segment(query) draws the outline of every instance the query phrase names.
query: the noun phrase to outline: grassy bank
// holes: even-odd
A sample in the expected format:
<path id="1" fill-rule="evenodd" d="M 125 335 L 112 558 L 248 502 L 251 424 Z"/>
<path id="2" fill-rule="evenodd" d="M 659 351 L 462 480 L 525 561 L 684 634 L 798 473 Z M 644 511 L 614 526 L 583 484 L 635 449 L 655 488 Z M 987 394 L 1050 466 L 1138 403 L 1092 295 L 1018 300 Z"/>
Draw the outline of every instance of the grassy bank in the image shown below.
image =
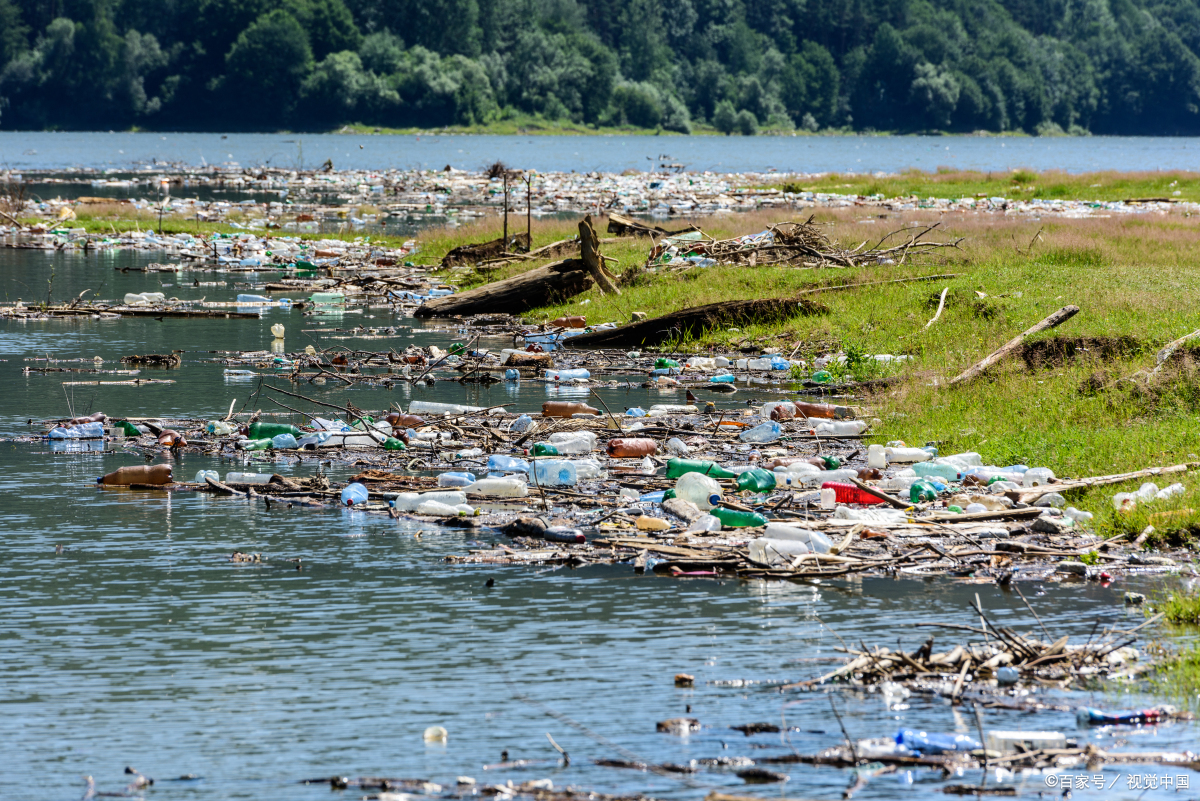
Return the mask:
<path id="1" fill-rule="evenodd" d="M 868 196 L 938 198 L 1002 197 L 1017 200 L 1084 200 L 1111 201 L 1156 198 L 1200 202 L 1200 173 L 1183 171 L 1146 172 L 1125 172 L 1111 171 L 1074 174 L 1057 171 L 1036 172 L 1022 169 L 1009 172 L 991 172 L 965 171 L 943 168 L 934 173 L 912 170 L 890 176 L 828 174 L 794 183 L 776 184 L 771 187 L 794 192 L 807 191 Z"/>
<path id="2" fill-rule="evenodd" d="M 883 423 L 873 441 L 937 442 L 944 453 L 975 449 L 990 463 L 1048 465 L 1060 476 L 1089 476 L 1200 460 L 1200 351 L 1186 350 L 1150 383 L 1136 375 L 1155 366 L 1155 353 L 1162 345 L 1199 327 L 1200 271 L 1192 257 L 1200 241 L 1200 220 L 1179 215 L 1134 215 L 1084 220 L 914 213 L 877 216 L 862 210 L 817 212 L 830 238 L 852 247 L 906 225 L 940 220 L 945 238 L 966 237 L 961 246 L 922 263 L 851 269 L 817 269 L 716 267 L 660 276 L 623 290 L 621 297 L 601 296 L 597 290 L 530 314 L 536 320 L 583 313 L 593 322 L 627 322 L 634 310 L 659 315 L 685 307 L 731 299 L 787 296 L 812 287 L 957 272 L 955 279 L 828 292 L 814 297 L 826 311 L 775 325 L 716 331 L 680 346 L 682 350 L 779 348 L 782 353 L 804 359 L 837 350 L 912 355 L 897 386 L 866 400 Z M 1155 525 L 1157 538 L 1188 539 L 1200 526 L 1200 483 L 1184 474 L 1185 495 L 1122 515 L 1112 511 L 1111 494 L 1137 488 L 1137 482 L 1071 498 L 1071 503 L 1096 513 L 1101 530 L 1111 535 Z M 1083 310 L 1061 328 L 1034 338 L 1022 352 L 973 384 L 947 389 L 948 379 L 1050 313 L 1071 303 Z M 429 231 L 420 237 L 427 260 L 455 244 L 498 236 L 497 224 L 483 221 L 464 228 Z M 787 214 L 762 212 L 694 220 L 709 233 L 720 238 L 757 231 Z M 640 267 L 649 249 L 645 240 L 622 240 L 606 245 L 603 252 L 618 259 L 617 273 Z M 574 224 L 535 223 L 535 246 L 574 234 Z M 949 287 L 946 307 L 937 323 L 926 329 L 943 287 Z M 464 286 L 483 282 L 480 274 L 460 270 L 454 277 Z M 510 265 L 492 277 L 505 277 L 535 265 Z M 756 396 L 745 389 L 736 400 Z"/>

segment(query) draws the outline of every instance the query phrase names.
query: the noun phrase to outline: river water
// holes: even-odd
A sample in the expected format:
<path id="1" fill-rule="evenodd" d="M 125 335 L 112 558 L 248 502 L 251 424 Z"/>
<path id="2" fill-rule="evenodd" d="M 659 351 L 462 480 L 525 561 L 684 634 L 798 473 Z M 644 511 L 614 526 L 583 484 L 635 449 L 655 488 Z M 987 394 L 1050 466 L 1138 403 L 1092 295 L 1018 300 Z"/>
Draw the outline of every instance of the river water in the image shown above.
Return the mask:
<path id="1" fill-rule="evenodd" d="M 634 758 L 652 763 L 816 752 L 843 739 L 826 694 L 782 694 L 764 681 L 809 679 L 833 668 L 840 640 L 913 648 L 933 632 L 944 646 L 960 636 L 918 623 L 971 623 L 975 593 L 996 622 L 1030 631 L 1038 626 L 1015 593 L 966 580 L 847 579 L 805 584 L 673 579 L 635 573 L 626 565 L 578 570 L 450 565 L 444 557 L 502 537 L 433 528 L 342 509 L 284 510 L 195 494 L 97 490 L 93 479 L 141 458 L 127 453 L 51 453 L 46 445 L 0 442 L 0 634 L 7 642 L 0 679 L 0 798 L 74 800 L 82 793 L 84 775 L 94 775 L 101 791 L 121 790 L 127 764 L 158 780 L 150 795 L 159 799 L 325 799 L 328 786 L 300 786 L 301 779 L 335 775 L 422 778 L 450 786 L 462 775 L 489 783 L 540 779 L 607 792 L 699 800 L 712 788 L 746 792 L 733 771 L 706 769 L 692 776 L 667 776 L 595 765 L 594 759 Z M 112 415 L 222 416 L 233 400 L 244 404 L 255 385 L 226 381 L 210 350 L 266 348 L 271 323 L 284 322 L 291 350 L 320 338 L 298 311 L 272 310 L 260 320 L 80 320 L 0 324 L 0 436 L 28 434 L 32 421 L 98 409 Z M 118 272 L 156 259 L 153 253 L 81 255 L 2 250 L 0 284 L 5 299 L 41 297 L 53 272 L 53 298 L 70 297 L 90 287 L 102 298 L 155 289 L 176 276 Z M 1086 638 L 1093 625 L 1129 627 L 1142 619 L 1121 604 L 1124 590 L 1154 591 L 1151 582 L 1063 584 L 1030 580 L 1022 586 L 1051 634 Z M 987 711 L 988 729 L 1059 730 L 1083 742 L 1148 751 L 1196 747 L 1197 726 L 1183 723 L 1124 730 L 1078 729 L 1070 712 Z M 124 354 L 185 350 L 183 368 L 141 375 L 173 379 L 175 384 L 63 388 L 67 375 L 21 375 L 27 358 L 103 358 L 108 369 Z M 892 735 L 901 727 L 975 734 L 972 715 L 914 695 L 906 710 L 888 709 L 879 695 L 837 694 L 847 730 L 855 737 Z M 540 384 L 472 389 L 441 381 L 418 398 L 538 408 L 549 390 Z M 790 773 L 791 783 L 757 790 L 764 797 L 839 798 L 851 778 L 832 768 L 769 766 Z M 875 778 L 854 796 L 861 799 L 942 799 L 940 774 L 903 771 Z M 1114 790 L 1075 790 L 1076 798 L 1181 798 L 1175 792 L 1126 789 L 1130 775 L 1185 776 L 1200 789 L 1200 773 L 1148 766 L 1103 774 Z M 401 325 L 395 341 L 364 345 L 448 344 L 455 335 L 376 311 L 326 325 Z M 374 410 L 410 397 L 402 390 L 336 388 L 304 390 Z M 1049 697 L 1108 708 L 1150 705 L 1155 699 L 1114 690 Z M 655 732 L 656 721 L 691 714 L 705 726 L 687 738 Z M 169 297 L 231 299 L 240 287 L 196 288 L 161 286 Z M 183 455 L 174 467 L 176 477 L 241 464 Z M 794 732 L 745 736 L 729 726 L 783 720 Z M 641 388 L 605 391 L 609 405 L 652 402 Z M 1018 783 L 1022 796 L 1060 792 L 1036 776 Z M 235 550 L 264 553 L 264 565 L 231 564 L 226 557 Z M 446 744 L 425 744 L 421 732 L 436 724 L 449 730 Z M 543 762 L 519 769 L 486 769 L 507 757 Z M 570 753 L 570 766 L 560 767 L 546 733 Z M 314 468 L 275 462 L 271 469 L 300 476 Z M 678 671 L 696 676 L 694 690 L 674 687 Z"/>
<path id="2" fill-rule="evenodd" d="M 891 172 L 912 168 L 930 171 L 943 167 L 989 171 L 1058 169 L 1073 173 L 1107 170 L 1200 170 L 1200 138 L 1172 137 L 776 136 L 761 136 L 750 139 L 715 136 L 556 136 L 267 134 L 41 132 L 0 132 L 0 170 L 130 169 L 158 164 L 197 167 L 212 165 L 271 166 L 295 169 L 320 167 L 328 158 L 337 169 L 441 169 L 446 166 L 477 171 L 498 160 L 514 168 L 569 172 L 653 170 L 662 162 L 681 164 L 689 171 L 742 172 Z"/>

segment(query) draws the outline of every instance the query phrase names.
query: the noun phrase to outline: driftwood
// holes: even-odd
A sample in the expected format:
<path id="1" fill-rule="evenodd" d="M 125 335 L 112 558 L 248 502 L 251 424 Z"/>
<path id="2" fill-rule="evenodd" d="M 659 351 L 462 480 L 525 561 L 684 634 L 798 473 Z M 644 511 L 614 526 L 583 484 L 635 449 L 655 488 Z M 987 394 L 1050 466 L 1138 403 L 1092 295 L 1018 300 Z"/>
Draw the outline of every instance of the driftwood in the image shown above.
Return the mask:
<path id="1" fill-rule="evenodd" d="M 461 245 L 450 250 L 443 258 L 441 265 L 444 268 L 473 265 L 486 260 L 495 258 L 505 253 L 513 251 L 528 251 L 530 247 L 530 236 L 526 233 L 517 233 L 507 238 L 502 237 L 483 243 Z"/>
<path id="2" fill-rule="evenodd" d="M 1155 376 L 1160 373 L 1171 357 L 1178 349 L 1190 341 L 1200 336 L 1200 329 L 1170 343 L 1157 353 L 1156 358 L 1156 366 L 1150 373 L 1151 377 Z"/>
<path id="3" fill-rule="evenodd" d="M 568 259 L 528 271 L 507 279 L 490 283 L 472 290 L 428 301 L 417 308 L 413 314 L 418 317 L 460 316 L 494 312 L 517 313 L 572 297 L 585 291 L 595 283 L 581 259 Z"/>
<path id="4" fill-rule="evenodd" d="M 678 230 L 670 231 L 657 226 L 652 226 L 637 220 L 615 213 L 609 213 L 607 232 L 619 236 L 669 236 L 699 230 L 696 226 L 690 225 Z"/>
<path id="5" fill-rule="evenodd" d="M 1006 493 L 1011 500 L 1027 503 L 1032 503 L 1044 495 L 1123 483 L 1129 481 L 1187 472 L 1191 464 L 1180 464 L 1174 466 L 1150 468 L 1133 472 L 1092 477 L 1071 481 L 1063 481 L 1034 488 L 1016 490 Z"/>
<path id="6" fill-rule="evenodd" d="M 669 339 L 700 336 L 712 329 L 723 326 L 770 323 L 778 322 L 799 315 L 809 316 L 828 313 L 828 308 L 812 301 L 785 298 L 728 301 L 684 309 L 656 318 L 633 323 L 613 329 L 593 331 L 564 340 L 563 346 L 573 348 L 625 347 L 657 344 Z"/>
<path id="7" fill-rule="evenodd" d="M 608 272 L 604 265 L 603 258 L 599 249 L 599 239 L 593 226 L 590 215 L 586 215 L 579 225 L 581 258 L 602 293 L 621 294 L 615 283 L 615 276 Z"/>
<path id="8" fill-rule="evenodd" d="M 179 353 L 173 352 L 166 354 L 156 354 L 134 355 L 122 357 L 121 362 L 129 364 L 170 368 L 176 368 L 182 365 L 182 360 Z"/>
<path id="9" fill-rule="evenodd" d="M 1069 305 L 1055 312 L 1008 342 L 1004 345 L 967 369 L 948 383 L 952 385 L 972 380 L 1003 359 L 1017 349 L 1027 337 L 1045 330 L 1056 327 L 1071 318 L 1080 311 L 1079 306 Z"/>

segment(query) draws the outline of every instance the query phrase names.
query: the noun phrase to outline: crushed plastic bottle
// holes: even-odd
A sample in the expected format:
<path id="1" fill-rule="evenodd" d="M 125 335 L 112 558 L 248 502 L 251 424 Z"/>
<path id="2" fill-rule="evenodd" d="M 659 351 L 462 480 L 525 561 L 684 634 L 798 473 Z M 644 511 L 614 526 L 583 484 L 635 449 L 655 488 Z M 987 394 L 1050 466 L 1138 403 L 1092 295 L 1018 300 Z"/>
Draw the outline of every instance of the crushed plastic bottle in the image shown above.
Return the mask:
<path id="1" fill-rule="evenodd" d="M 471 472 L 457 472 L 450 471 L 439 474 L 437 483 L 439 487 L 464 487 L 475 483 L 476 478 Z"/>
<path id="2" fill-rule="evenodd" d="M 494 454 L 489 456 L 486 464 L 488 472 L 518 472 L 527 473 L 529 469 L 529 463 L 522 459 L 511 456 L 500 454 Z"/>
<path id="3" fill-rule="evenodd" d="M 340 498 L 342 504 L 348 506 L 359 505 L 367 501 L 369 494 L 368 489 L 360 483 L 355 482 L 350 484 L 341 491 Z"/>
<path id="4" fill-rule="evenodd" d="M 779 439 L 782 432 L 782 428 L 778 422 L 770 421 L 741 432 L 739 435 L 739 439 L 744 442 L 760 443 L 773 442 Z"/>

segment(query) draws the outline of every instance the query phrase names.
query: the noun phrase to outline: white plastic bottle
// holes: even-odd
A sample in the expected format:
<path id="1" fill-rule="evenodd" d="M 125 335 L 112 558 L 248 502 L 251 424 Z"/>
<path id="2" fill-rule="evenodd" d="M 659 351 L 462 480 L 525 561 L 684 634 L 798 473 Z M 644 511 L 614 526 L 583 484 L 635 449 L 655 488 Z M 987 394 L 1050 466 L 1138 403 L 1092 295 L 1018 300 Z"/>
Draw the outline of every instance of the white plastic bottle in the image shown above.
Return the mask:
<path id="1" fill-rule="evenodd" d="M 225 483 L 268 484 L 273 474 L 259 473 L 237 472 L 226 472 Z"/>
<path id="2" fill-rule="evenodd" d="M 721 487 L 717 481 L 700 473 L 692 472 L 682 476 L 677 480 L 675 488 L 677 497 L 695 504 L 702 511 L 710 510 L 719 504 L 722 498 Z"/>
<path id="3" fill-rule="evenodd" d="M 549 435 L 549 443 L 562 455 L 588 453 L 595 449 L 597 438 L 596 434 L 588 431 L 581 431 L 577 432 L 560 432 Z"/>
<path id="4" fill-rule="evenodd" d="M 423 502 L 432 501 L 452 506 L 466 503 L 466 494 L 461 491 L 435 491 L 423 493 L 401 493 L 391 502 L 398 511 L 414 512 Z"/>
<path id="5" fill-rule="evenodd" d="M 761 564 L 771 566 L 789 565 L 797 557 L 811 552 L 804 542 L 797 540 L 784 540 L 772 539 L 763 537 L 748 542 L 748 555 L 751 561 Z"/>
<path id="6" fill-rule="evenodd" d="M 465 488 L 466 492 L 470 494 L 494 497 L 526 497 L 529 493 L 528 485 L 523 481 L 512 478 L 484 478 Z"/>
<path id="7" fill-rule="evenodd" d="M 873 444 L 868 447 L 867 460 L 867 466 L 874 469 L 883 470 L 887 468 L 888 462 L 886 451 L 882 445 L 877 444 Z"/>
<path id="8" fill-rule="evenodd" d="M 1056 476 L 1049 468 L 1032 468 L 1024 474 L 1023 481 L 1023 485 L 1028 488 L 1044 486 L 1051 483 Z"/>
<path id="9" fill-rule="evenodd" d="M 765 528 L 763 537 L 767 539 L 782 540 L 803 542 L 811 551 L 819 553 L 827 553 L 832 545 L 829 539 L 822 533 L 815 531 L 781 523 L 769 523 Z"/>
<path id="10" fill-rule="evenodd" d="M 913 463 L 926 461 L 934 457 L 930 452 L 920 448 L 902 447 L 887 447 L 885 451 L 888 461 L 894 463 Z"/>

